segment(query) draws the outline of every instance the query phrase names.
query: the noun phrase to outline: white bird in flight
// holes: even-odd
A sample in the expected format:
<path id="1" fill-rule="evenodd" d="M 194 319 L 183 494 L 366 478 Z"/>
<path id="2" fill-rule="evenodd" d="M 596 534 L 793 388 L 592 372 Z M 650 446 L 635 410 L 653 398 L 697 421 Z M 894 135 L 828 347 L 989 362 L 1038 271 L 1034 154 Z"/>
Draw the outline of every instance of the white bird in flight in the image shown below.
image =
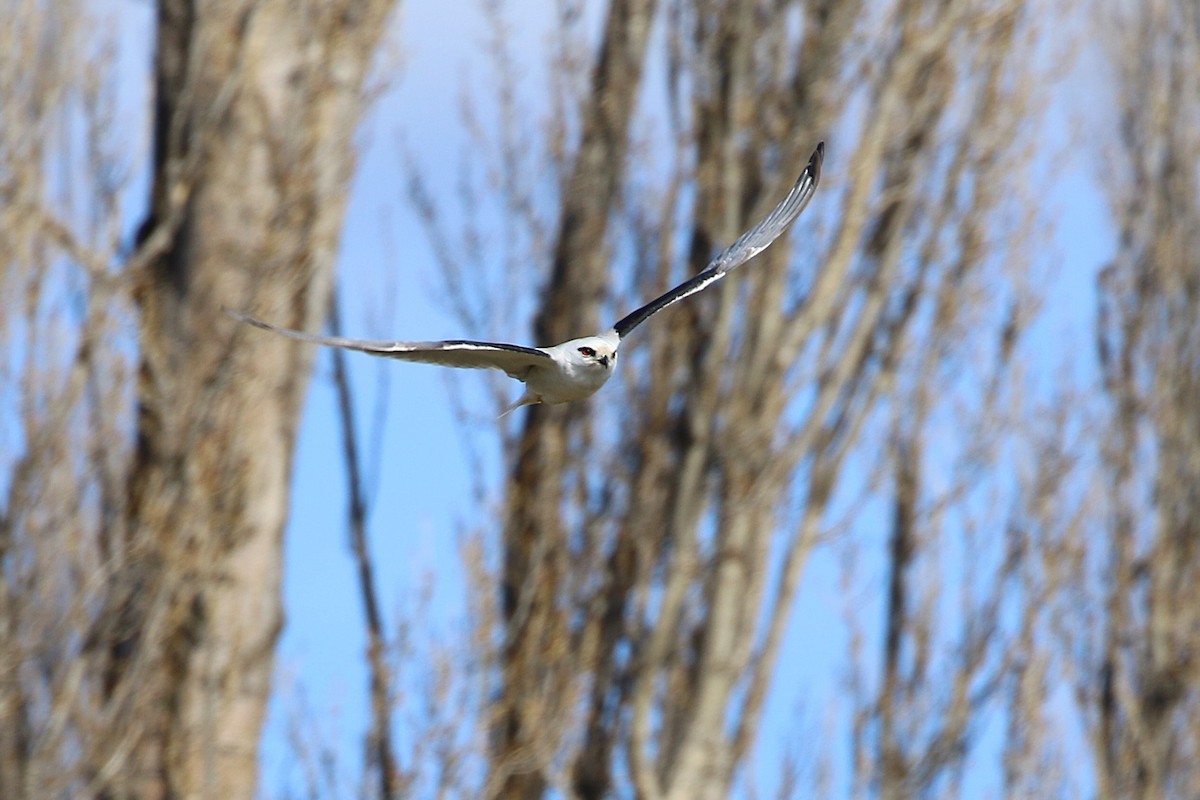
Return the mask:
<path id="1" fill-rule="evenodd" d="M 230 315 L 240 321 L 305 342 L 365 352 L 373 355 L 458 368 L 494 368 L 527 385 L 523 395 L 500 416 L 526 405 L 563 403 L 588 398 L 607 382 L 614 371 L 619 344 L 632 330 L 659 311 L 712 285 L 768 247 L 788 228 L 808 204 L 819 181 L 824 154 L 824 143 L 820 142 L 810 158 L 808 164 L 784 199 L 763 219 L 712 260 L 703 271 L 617 321 L 612 328 L 598 335 L 579 338 L 548 347 L 530 347 L 511 344 L 464 340 L 425 342 L 374 341 L 315 335 L 277 326 L 228 309 Z"/>

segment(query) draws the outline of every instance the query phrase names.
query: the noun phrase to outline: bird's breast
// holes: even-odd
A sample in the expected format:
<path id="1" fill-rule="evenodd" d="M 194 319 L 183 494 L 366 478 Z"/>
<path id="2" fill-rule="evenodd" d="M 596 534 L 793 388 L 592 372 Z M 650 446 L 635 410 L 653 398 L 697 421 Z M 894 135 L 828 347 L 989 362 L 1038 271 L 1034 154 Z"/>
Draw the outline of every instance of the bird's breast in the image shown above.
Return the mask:
<path id="1" fill-rule="evenodd" d="M 606 383 L 611 374 L 611 369 L 595 365 L 586 365 L 556 362 L 553 367 L 542 368 L 534 371 L 526 381 L 527 386 L 542 397 L 544 403 L 561 403 L 584 399 L 590 396 Z"/>

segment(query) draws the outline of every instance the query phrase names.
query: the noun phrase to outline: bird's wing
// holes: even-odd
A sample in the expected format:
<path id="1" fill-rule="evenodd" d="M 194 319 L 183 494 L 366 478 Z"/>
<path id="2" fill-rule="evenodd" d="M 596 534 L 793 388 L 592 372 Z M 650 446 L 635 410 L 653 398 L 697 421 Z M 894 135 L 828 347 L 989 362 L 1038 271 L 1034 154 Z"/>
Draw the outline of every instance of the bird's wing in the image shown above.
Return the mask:
<path id="1" fill-rule="evenodd" d="M 788 228 L 808 204 L 819 182 L 824 153 L 824 142 L 818 144 L 805 169 L 784 199 L 762 220 L 711 261 L 707 267 L 690 279 L 624 317 L 612 327 L 621 339 L 655 313 L 705 288 L 719 280 L 726 274 L 764 250 Z"/>
<path id="2" fill-rule="evenodd" d="M 227 313 L 236 320 L 304 342 L 365 352 L 372 355 L 457 368 L 498 368 L 517 380 L 525 380 L 531 369 L 540 366 L 552 366 L 553 358 L 543 350 L 511 344 L 461 340 L 426 342 L 398 342 L 363 340 L 315 335 L 279 326 L 227 309 Z"/>

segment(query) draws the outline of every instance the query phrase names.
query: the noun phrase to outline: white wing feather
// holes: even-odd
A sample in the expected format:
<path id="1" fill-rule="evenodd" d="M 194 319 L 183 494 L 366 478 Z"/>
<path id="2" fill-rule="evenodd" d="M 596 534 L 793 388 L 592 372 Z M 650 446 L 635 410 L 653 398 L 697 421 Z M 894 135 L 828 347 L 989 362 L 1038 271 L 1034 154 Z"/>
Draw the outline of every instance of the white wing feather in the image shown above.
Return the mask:
<path id="1" fill-rule="evenodd" d="M 509 344 L 464 340 L 423 342 L 377 341 L 315 335 L 279 326 L 227 309 L 227 313 L 236 320 L 304 342 L 359 351 L 378 356 L 455 368 L 498 369 L 519 380 L 525 380 L 531 369 L 550 366 L 554 363 L 550 355 L 541 349 Z"/>

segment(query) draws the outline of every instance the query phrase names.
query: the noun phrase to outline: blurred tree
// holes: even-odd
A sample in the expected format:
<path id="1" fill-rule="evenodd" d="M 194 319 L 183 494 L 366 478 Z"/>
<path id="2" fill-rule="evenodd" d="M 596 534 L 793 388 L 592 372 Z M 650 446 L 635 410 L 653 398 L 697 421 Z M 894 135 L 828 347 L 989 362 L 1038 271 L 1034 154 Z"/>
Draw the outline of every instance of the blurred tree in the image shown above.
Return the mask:
<path id="1" fill-rule="evenodd" d="M 1104 398 L 1095 404 L 1064 383 L 1047 399 L 1027 376 L 1043 360 L 1024 344 L 1045 278 L 1035 270 L 1041 207 L 1026 170 L 1037 132 L 1046 7 L 1026 0 L 613 0 L 593 6 L 560 0 L 545 95 L 525 106 L 502 3 L 485 2 L 494 93 L 463 108 L 486 169 L 464 170 L 462 230 L 448 230 L 418 178 L 412 195 L 433 236 L 452 306 L 472 332 L 495 339 L 529 323 L 542 344 L 593 331 L 696 270 L 785 191 L 818 139 L 829 141 L 824 183 L 795 231 L 731 280 L 658 316 L 623 347 L 620 377 L 589 402 L 510 415 L 497 428 L 508 459 L 496 518 L 468 550 L 476 635 L 426 665 L 431 686 L 413 737 L 393 737 L 389 659 L 407 657 L 405 632 L 385 632 L 368 550 L 348 377 L 337 372 L 351 476 L 351 525 L 369 635 L 372 703 L 365 794 L 717 798 L 737 792 L 772 689 L 794 676 L 779 654 L 813 548 L 833 542 L 841 551 L 848 648 L 844 690 L 849 793 L 890 798 L 968 794 L 992 770 L 1009 796 L 1197 796 L 1196 489 L 1200 472 L 1200 270 L 1200 14 L 1189 0 L 1120 4 L 1106 40 L 1118 80 L 1120 158 L 1105 159 L 1120 249 L 1101 274 L 1096 342 Z M 278 627 L 281 544 L 296 417 L 310 352 L 286 341 L 239 331 L 219 313 L 226 304 L 308 330 L 323 318 L 367 75 L 391 2 L 159 4 L 150 210 L 130 247 L 123 211 L 132 169 L 112 88 L 113 51 L 98 44 L 76 2 L 0 4 L 0 293 L 0 454 L 0 797 L 250 797 Z M 811 736 L 781 764 L 781 796 L 819 795 L 845 738 Z M 1072 721 L 1063 722 L 1062 674 L 1069 675 L 1093 760 L 1071 758 Z M 501 209 L 502 236 L 487 238 L 487 203 Z M 336 781 L 312 781 L 313 796 L 337 794 Z"/>
<path id="2" fill-rule="evenodd" d="M 5 306 L 6 390 L 22 400 L 3 414 L 17 423 L 0 524 L 0 653 L 0 795 L 9 798 L 63 796 L 248 798 L 254 794 L 259 736 L 271 682 L 274 644 L 281 624 L 280 580 L 291 458 L 309 351 L 268 337 L 248 336 L 222 315 L 222 305 L 245 307 L 304 328 L 317 326 L 327 309 L 331 270 L 354 158 L 353 134 L 366 101 L 364 85 L 392 1 L 297 3 L 257 0 L 205 4 L 168 0 L 157 4 L 152 197 L 134 248 L 121 254 L 121 139 L 130 135 L 113 113 L 111 59 L 96 50 L 80 6 L 24 0 L 4 5 L 0 65 L 0 204 L 4 212 L 5 294 L 23 302 Z"/>
<path id="3" fill-rule="evenodd" d="M 1107 403 L 1097 478 L 1107 500 L 1097 508 L 1093 531 L 1104 546 L 1094 548 L 1094 571 L 1073 587 L 1091 610 L 1077 618 L 1074 654 L 1079 660 L 1079 696 L 1087 716 L 1097 769 L 1098 798 L 1156 798 L 1196 796 L 1200 791 L 1200 727 L 1196 726 L 1200 692 L 1200 346 L 1200 10 L 1191 0 L 1155 0 L 1120 7 L 1105 35 L 1118 75 L 1119 157 L 1105 158 L 1112 213 L 1119 229 L 1118 253 L 1100 275 L 1097 341 Z"/>
<path id="4" fill-rule="evenodd" d="M 901 475 L 894 574 L 904 576 L 916 545 L 904 541 L 926 513 L 907 492 L 923 484 L 920 432 L 938 389 L 954 383 L 948 364 L 990 340 L 999 376 L 1025 323 L 1025 301 L 1002 287 L 1027 261 L 1008 201 L 1023 186 L 1028 112 L 1034 107 L 1033 16 L 1022 2 L 903 0 L 889 4 L 729 1 L 666 3 L 613 0 L 591 62 L 581 63 L 578 6 L 565 3 L 545 145 L 558 202 L 539 212 L 536 199 L 545 195 L 525 124 L 531 115 L 516 106 L 502 32 L 495 43 L 501 131 L 490 170 L 508 225 L 502 272 L 515 285 L 516 264 L 545 265 L 528 279 L 545 281 L 533 326 L 537 342 L 552 342 L 591 331 L 695 271 L 783 194 L 818 139 L 829 139 L 826 183 L 797 227 L 798 259 L 782 241 L 720 288 L 667 311 L 636 332 L 622 351 L 621 379 L 588 404 L 531 409 L 507 442 L 513 459 L 505 490 L 499 607 L 494 609 L 497 669 L 487 793 L 510 798 L 541 796 L 549 789 L 588 799 L 632 792 L 643 798 L 726 797 L 757 731 L 794 599 L 811 549 L 833 530 L 831 504 L 845 492 L 844 465 L 886 409 Z M 875 703 L 880 770 L 864 777 L 890 796 L 908 796 L 962 762 L 970 719 L 960 703 L 929 719 L 927 705 L 899 694 Z M 420 190 L 416 192 L 465 323 L 512 317 L 513 290 L 471 290 L 493 265 L 481 251 L 446 244 L 481 240 L 475 228 L 449 234 Z M 1006 645 L 983 625 L 969 631 L 976 653 L 959 665 L 961 686 L 995 678 Z M 903 582 L 894 583 L 887 672 L 897 681 L 901 643 L 921 630 Z M 1005 303 L 981 309 L 969 296 L 987 283 Z M 900 714 L 909 726 L 926 713 L 926 736 L 910 740 L 901 734 Z M 993 612 L 1003 581 L 996 580 L 976 601 Z M 915 694 L 938 685 L 922 674 L 909 680 Z"/>

